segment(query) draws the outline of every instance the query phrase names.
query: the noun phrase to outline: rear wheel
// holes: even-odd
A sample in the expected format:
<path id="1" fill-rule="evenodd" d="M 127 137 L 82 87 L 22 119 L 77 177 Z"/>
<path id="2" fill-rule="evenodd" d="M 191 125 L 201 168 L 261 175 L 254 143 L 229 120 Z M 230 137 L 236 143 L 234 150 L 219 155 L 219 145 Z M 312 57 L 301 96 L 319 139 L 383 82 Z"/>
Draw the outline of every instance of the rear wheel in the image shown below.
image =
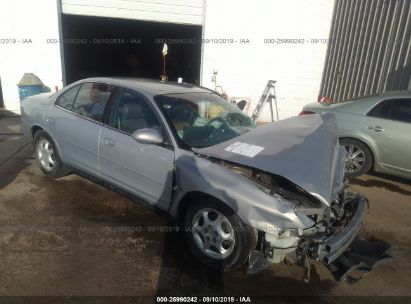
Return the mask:
<path id="1" fill-rule="evenodd" d="M 201 262 L 212 268 L 220 270 L 230 270 L 235 269 L 241 266 L 246 262 L 250 252 L 255 246 L 255 237 L 254 230 L 250 227 L 246 226 L 236 214 L 229 208 L 219 201 L 206 198 L 200 198 L 198 202 L 194 202 L 186 210 L 184 219 L 185 227 L 185 236 L 191 251 Z"/>
<path id="2" fill-rule="evenodd" d="M 355 139 L 345 138 L 340 140 L 341 145 L 343 145 L 347 152 L 347 155 L 345 167 L 345 173 L 348 178 L 358 176 L 367 173 L 371 169 L 373 160 L 371 152 L 367 146 L 363 143 Z"/>
<path id="3" fill-rule="evenodd" d="M 36 160 L 40 168 L 44 174 L 55 178 L 64 176 L 68 174 L 68 171 L 63 164 L 58 154 L 55 144 L 46 132 L 41 130 L 36 132 L 34 136 L 35 154 Z"/>

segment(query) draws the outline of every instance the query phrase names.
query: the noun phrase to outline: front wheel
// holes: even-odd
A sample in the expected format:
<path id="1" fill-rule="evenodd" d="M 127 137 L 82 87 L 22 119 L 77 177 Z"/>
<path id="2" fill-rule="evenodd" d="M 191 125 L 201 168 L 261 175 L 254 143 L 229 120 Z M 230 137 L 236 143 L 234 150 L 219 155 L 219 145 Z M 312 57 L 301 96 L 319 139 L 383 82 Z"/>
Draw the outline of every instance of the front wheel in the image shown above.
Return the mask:
<path id="1" fill-rule="evenodd" d="M 366 173 L 371 169 L 373 161 L 371 152 L 367 146 L 363 143 L 355 139 L 348 138 L 340 139 L 340 144 L 343 145 L 347 152 L 347 155 L 345 167 L 345 173 L 348 178 L 359 176 Z"/>
<path id="2" fill-rule="evenodd" d="M 197 202 L 193 202 L 186 210 L 184 219 L 185 227 L 185 236 L 191 251 L 199 260 L 209 267 L 220 270 L 230 270 L 235 269 L 241 266 L 246 262 L 250 252 L 255 246 L 255 234 L 253 229 L 245 225 L 237 215 L 229 208 L 219 201 L 206 198 L 200 198 Z"/>
<path id="3" fill-rule="evenodd" d="M 44 131 L 37 131 L 34 137 L 35 153 L 35 157 L 38 164 L 43 173 L 54 178 L 61 177 L 67 175 L 68 173 L 59 156 L 55 145 L 49 135 Z"/>

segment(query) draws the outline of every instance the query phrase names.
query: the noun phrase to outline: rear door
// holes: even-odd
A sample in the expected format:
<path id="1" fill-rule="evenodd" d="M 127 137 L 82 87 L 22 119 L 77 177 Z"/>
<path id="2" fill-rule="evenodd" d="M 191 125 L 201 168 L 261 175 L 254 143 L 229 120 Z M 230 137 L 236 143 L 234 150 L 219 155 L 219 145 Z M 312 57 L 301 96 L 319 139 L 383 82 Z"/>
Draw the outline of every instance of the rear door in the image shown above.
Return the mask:
<path id="1" fill-rule="evenodd" d="M 101 132 L 99 147 L 100 177 L 125 190 L 164 210 L 168 210 L 171 198 L 172 184 L 172 177 L 174 165 L 174 151 L 163 126 L 152 104 L 142 95 L 133 91 L 118 89 L 109 106 L 107 113 L 105 114 L 106 120 Z M 157 128 L 162 134 L 165 139 L 164 144 L 157 145 L 151 144 L 141 144 L 132 138 L 131 133 L 143 128 Z"/>
<path id="2" fill-rule="evenodd" d="M 376 105 L 366 116 L 364 122 L 364 131 L 376 144 L 379 150 L 379 163 L 388 169 L 395 171 L 407 172 L 411 173 L 411 111 L 411 99 L 407 98 L 398 98 L 385 100 Z"/>
<path id="3" fill-rule="evenodd" d="M 84 83 L 68 90 L 57 98 L 55 105 L 51 105 L 50 111 L 45 118 L 45 123 L 49 131 L 57 143 L 63 162 L 84 172 L 97 176 L 98 174 L 98 144 L 102 118 L 104 110 L 112 91 L 113 86 L 102 83 Z"/>

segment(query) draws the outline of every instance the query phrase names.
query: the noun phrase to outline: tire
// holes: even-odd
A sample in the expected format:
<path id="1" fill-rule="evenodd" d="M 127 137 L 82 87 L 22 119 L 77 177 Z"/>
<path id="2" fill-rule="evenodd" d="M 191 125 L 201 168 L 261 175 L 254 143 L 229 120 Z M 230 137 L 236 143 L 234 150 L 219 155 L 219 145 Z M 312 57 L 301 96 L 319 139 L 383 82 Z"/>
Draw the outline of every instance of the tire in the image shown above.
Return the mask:
<path id="1" fill-rule="evenodd" d="M 254 230 L 250 227 L 244 224 L 238 216 L 229 208 L 221 202 L 206 197 L 202 197 L 188 206 L 184 215 L 185 237 L 189 247 L 194 256 L 204 264 L 211 268 L 226 271 L 236 269 L 245 264 L 248 258 L 251 249 L 255 248 L 256 244 L 256 238 Z M 221 243 L 223 252 L 217 250 L 218 245 L 223 236 L 226 239 Z M 205 240 L 208 236 L 210 240 L 208 243 L 211 246 L 205 246 Z M 210 222 L 207 228 L 205 220 L 206 216 Z M 221 224 L 217 224 L 220 219 Z M 204 247 L 208 247 L 207 251 Z"/>
<path id="2" fill-rule="evenodd" d="M 34 136 L 34 140 L 35 156 L 37 163 L 44 174 L 51 177 L 56 178 L 60 177 L 65 176 L 69 173 L 67 169 L 62 162 L 57 149 L 53 141 L 47 133 L 42 130 L 38 130 Z"/>
<path id="3" fill-rule="evenodd" d="M 343 145 L 347 152 L 347 157 L 345 169 L 345 173 L 346 177 L 350 178 L 362 175 L 370 171 L 373 163 L 373 157 L 371 152 L 369 148 L 365 144 L 358 140 L 350 138 L 345 138 L 340 140 L 340 144 Z"/>

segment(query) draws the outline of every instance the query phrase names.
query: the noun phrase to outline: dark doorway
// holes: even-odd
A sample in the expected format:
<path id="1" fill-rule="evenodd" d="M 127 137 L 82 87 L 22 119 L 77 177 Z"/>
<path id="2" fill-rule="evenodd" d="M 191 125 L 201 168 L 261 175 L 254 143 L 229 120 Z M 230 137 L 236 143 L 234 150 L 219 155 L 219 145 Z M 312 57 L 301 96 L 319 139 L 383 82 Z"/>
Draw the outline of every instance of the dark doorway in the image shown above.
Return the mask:
<path id="1" fill-rule="evenodd" d="M 82 78 L 104 76 L 139 77 L 159 79 L 163 69 L 162 51 L 164 42 L 168 44 L 167 67 L 167 74 L 170 80 L 174 81 L 181 76 L 185 82 L 198 84 L 200 77 L 201 51 L 201 26 L 175 24 L 96 17 L 68 15 L 62 14 L 62 26 L 66 85 Z"/>

